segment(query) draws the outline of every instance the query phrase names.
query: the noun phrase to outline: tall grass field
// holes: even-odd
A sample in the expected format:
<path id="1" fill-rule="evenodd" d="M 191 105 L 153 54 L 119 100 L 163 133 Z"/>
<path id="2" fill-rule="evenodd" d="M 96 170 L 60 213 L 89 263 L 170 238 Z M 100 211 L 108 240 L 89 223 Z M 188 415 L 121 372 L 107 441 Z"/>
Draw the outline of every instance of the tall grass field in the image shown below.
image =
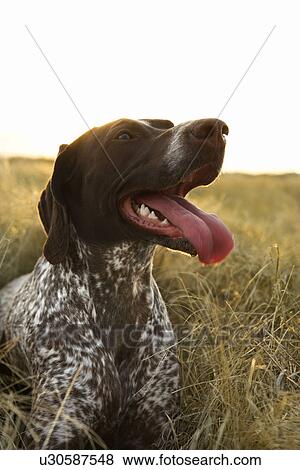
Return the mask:
<path id="1" fill-rule="evenodd" d="M 233 253 L 220 265 L 204 267 L 197 259 L 158 247 L 155 260 L 154 273 L 166 301 L 174 327 L 179 332 L 178 351 L 182 371 L 181 396 L 181 413 L 171 425 L 170 437 L 157 444 L 161 448 L 182 449 L 300 449 L 300 175 L 260 175 L 224 174 L 211 186 L 194 190 L 188 197 L 203 209 L 218 214 L 234 233 L 236 245 Z M 0 287 L 12 279 L 31 270 L 40 254 L 45 236 L 38 218 L 37 205 L 40 193 L 51 173 L 53 165 L 52 159 L 0 159 Z M 4 344 L 0 349 L 0 449 L 19 448 L 30 408 L 30 380 L 19 371 L 9 370 L 5 367 L 7 353 L 14 344 Z"/>

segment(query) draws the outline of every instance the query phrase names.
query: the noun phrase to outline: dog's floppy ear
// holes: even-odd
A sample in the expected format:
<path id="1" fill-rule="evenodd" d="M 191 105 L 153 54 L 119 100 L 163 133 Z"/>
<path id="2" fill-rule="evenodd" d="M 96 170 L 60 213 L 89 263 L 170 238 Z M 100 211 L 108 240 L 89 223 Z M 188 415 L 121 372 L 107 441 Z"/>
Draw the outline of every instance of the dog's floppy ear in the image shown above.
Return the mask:
<path id="1" fill-rule="evenodd" d="M 46 188 L 42 193 L 38 206 L 39 214 L 45 230 L 47 234 L 47 239 L 44 245 L 43 251 L 46 258 L 51 264 L 57 264 L 63 261 L 67 253 L 69 245 L 69 220 L 66 208 L 57 201 L 53 195 L 51 181 L 49 181 Z"/>
<path id="2" fill-rule="evenodd" d="M 155 127 L 159 129 L 169 129 L 173 127 L 174 127 L 174 125 L 171 121 L 167 120 L 157 119 L 142 119 L 142 121 L 144 121 L 154 127 Z"/>
<path id="3" fill-rule="evenodd" d="M 63 144 L 60 148 L 58 156 L 56 160 L 52 177 L 41 195 L 38 207 L 40 218 L 47 234 L 47 239 L 45 243 L 43 251 L 46 258 L 51 264 L 57 264 L 63 261 L 68 251 L 70 235 L 70 228 L 69 217 L 64 196 L 64 185 L 70 179 L 72 172 L 73 153 L 71 146 L 67 146 Z"/>

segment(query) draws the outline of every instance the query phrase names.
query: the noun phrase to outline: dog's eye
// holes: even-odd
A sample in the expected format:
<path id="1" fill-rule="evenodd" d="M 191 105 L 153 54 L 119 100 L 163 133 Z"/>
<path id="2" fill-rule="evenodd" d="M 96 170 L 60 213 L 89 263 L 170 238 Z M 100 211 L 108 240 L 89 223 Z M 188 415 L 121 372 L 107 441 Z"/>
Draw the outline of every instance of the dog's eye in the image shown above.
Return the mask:
<path id="1" fill-rule="evenodd" d="M 117 137 L 118 140 L 129 140 L 133 137 L 127 132 L 121 132 Z"/>

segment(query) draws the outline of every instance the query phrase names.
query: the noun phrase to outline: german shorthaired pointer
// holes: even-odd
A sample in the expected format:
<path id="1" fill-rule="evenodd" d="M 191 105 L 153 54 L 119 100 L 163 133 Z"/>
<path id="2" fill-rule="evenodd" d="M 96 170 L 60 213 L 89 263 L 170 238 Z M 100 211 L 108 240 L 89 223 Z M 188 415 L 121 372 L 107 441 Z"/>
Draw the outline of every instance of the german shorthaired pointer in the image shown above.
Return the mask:
<path id="1" fill-rule="evenodd" d="M 21 368 L 32 377 L 33 397 L 31 417 L 27 432 L 27 446 L 38 448 L 84 448 L 92 440 L 112 448 L 135 449 L 152 447 L 167 427 L 178 406 L 179 367 L 176 355 L 176 342 L 165 305 L 152 275 L 152 259 L 156 244 L 193 255 L 197 255 L 204 264 L 219 262 L 233 249 L 233 239 L 225 225 L 214 215 L 205 213 L 183 198 L 194 187 L 211 183 L 219 174 L 223 160 L 227 127 L 222 121 L 214 119 L 197 120 L 174 126 L 170 121 L 122 119 L 87 132 L 69 145 L 63 145 L 56 160 L 52 177 L 41 196 L 38 209 L 47 237 L 43 252 L 32 273 L 14 281 L 2 290 L 1 322 L 5 340 L 18 339 L 17 345 L 11 353 L 10 360 L 13 365 Z"/>

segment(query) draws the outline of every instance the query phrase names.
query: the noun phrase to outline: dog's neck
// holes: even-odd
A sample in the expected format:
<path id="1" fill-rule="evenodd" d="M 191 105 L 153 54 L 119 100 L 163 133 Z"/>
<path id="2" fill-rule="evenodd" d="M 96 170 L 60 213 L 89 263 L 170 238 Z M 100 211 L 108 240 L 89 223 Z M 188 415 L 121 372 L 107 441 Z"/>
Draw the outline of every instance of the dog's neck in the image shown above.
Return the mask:
<path id="1" fill-rule="evenodd" d="M 61 268 L 84 280 L 84 288 L 88 290 L 88 296 L 92 299 L 95 319 L 104 329 L 112 326 L 116 328 L 122 328 L 126 325 L 143 325 L 166 313 L 157 311 L 165 307 L 156 284 L 152 275 L 152 263 L 155 246 L 148 243 L 139 241 L 133 242 L 123 242 L 117 245 L 92 245 L 81 241 L 73 232 L 72 241 L 68 256 Z"/>

